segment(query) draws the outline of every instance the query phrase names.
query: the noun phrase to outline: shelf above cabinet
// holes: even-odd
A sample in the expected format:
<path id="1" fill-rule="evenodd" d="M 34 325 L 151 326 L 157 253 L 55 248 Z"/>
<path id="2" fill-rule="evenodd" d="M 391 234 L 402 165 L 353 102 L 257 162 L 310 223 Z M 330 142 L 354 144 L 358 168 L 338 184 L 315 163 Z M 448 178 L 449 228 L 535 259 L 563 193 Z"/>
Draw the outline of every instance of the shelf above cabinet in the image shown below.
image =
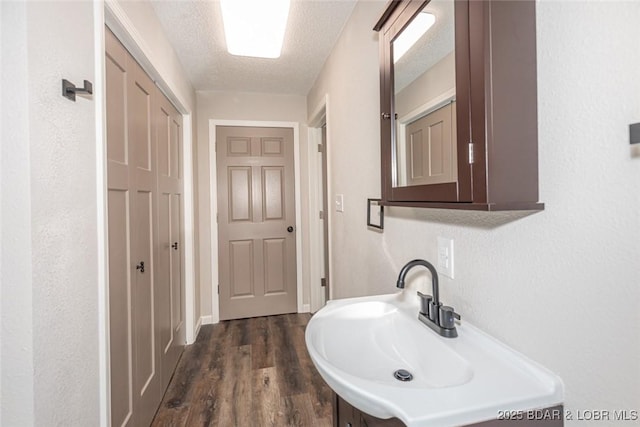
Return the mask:
<path id="1" fill-rule="evenodd" d="M 436 209 L 452 209 L 461 210 L 484 211 L 490 212 L 505 211 L 539 211 L 544 210 L 544 203 L 538 202 L 519 202 L 497 203 L 475 203 L 453 202 L 425 202 L 403 201 L 383 201 L 379 203 L 384 206 L 429 208 Z"/>

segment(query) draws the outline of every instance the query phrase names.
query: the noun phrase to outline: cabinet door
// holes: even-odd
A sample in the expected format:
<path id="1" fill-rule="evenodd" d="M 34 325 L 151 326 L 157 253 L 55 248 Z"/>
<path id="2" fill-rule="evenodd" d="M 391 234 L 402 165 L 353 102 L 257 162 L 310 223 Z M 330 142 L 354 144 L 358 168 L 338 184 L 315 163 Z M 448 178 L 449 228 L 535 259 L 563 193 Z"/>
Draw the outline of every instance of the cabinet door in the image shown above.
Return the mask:
<path id="1" fill-rule="evenodd" d="M 481 210 L 541 210 L 545 206 L 538 201 L 537 87 L 536 46 L 536 0 L 507 1 L 499 0 L 442 2 L 399 0 L 390 2 L 374 29 L 380 32 L 381 124 L 381 155 L 382 199 L 384 205 Z M 455 136 L 451 135 L 456 152 L 444 149 L 447 137 L 436 128 L 433 135 L 417 129 L 406 131 L 414 134 L 415 141 L 406 142 L 403 131 L 417 120 L 454 99 Z M 421 26 L 424 33 L 402 57 L 404 36 Z M 439 18 L 429 24 L 429 16 Z"/>
<path id="2" fill-rule="evenodd" d="M 454 2 L 403 1 L 391 3 L 389 7 L 394 9 L 381 29 L 381 116 L 382 199 L 387 204 L 401 203 L 413 204 L 422 202 L 451 203 L 472 202 L 472 161 L 469 157 L 470 127 L 470 96 L 469 1 L 461 0 Z M 440 21 L 402 59 L 394 58 L 396 48 L 400 48 L 404 30 L 410 33 L 412 19 L 425 15 L 432 16 L 440 15 Z M 442 41 L 435 44 L 429 36 L 437 32 L 433 38 Z M 442 121 L 444 114 L 448 115 L 445 125 Z"/>
<path id="3" fill-rule="evenodd" d="M 362 412 L 359 413 L 360 421 L 360 427 L 405 427 L 405 424 L 396 418 L 386 419 L 380 419 L 367 414 Z"/>
<path id="4" fill-rule="evenodd" d="M 337 420 L 336 427 L 360 427 L 360 411 L 359 411 L 344 400 L 338 396 L 337 399 Z"/>
<path id="5" fill-rule="evenodd" d="M 336 395 L 337 403 L 337 419 L 334 424 L 338 427 L 404 427 L 405 425 L 398 418 L 384 419 L 380 419 L 367 414 L 352 406 L 339 396 Z"/>

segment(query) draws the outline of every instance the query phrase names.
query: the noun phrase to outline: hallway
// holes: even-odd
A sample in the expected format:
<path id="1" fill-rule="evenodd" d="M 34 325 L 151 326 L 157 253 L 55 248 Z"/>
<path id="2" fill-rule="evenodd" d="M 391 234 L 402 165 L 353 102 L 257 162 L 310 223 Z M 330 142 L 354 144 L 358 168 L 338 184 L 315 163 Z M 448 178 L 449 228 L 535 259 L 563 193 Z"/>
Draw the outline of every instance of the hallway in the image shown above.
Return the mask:
<path id="1" fill-rule="evenodd" d="M 274 426 L 332 426 L 333 394 L 317 372 L 307 352 L 304 339 L 304 331 L 310 316 L 306 314 L 290 314 L 284 315 L 227 321 L 214 325 L 203 326 L 195 343 L 186 348 L 152 425 L 157 427 L 174 426 L 249 426 L 253 427 Z"/>

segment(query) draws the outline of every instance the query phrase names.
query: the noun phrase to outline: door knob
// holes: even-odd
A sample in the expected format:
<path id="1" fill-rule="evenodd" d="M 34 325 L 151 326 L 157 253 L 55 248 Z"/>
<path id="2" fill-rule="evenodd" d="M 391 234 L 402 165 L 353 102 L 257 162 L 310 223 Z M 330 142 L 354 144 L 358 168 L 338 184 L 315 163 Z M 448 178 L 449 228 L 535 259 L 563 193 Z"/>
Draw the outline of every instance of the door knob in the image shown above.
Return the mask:
<path id="1" fill-rule="evenodd" d="M 145 268 L 144 261 L 142 261 L 137 265 L 136 266 L 136 270 L 140 270 L 141 273 L 143 273 L 145 272 Z"/>
<path id="2" fill-rule="evenodd" d="M 174 250 L 178 250 L 178 242 L 174 242 L 171 246 Z"/>
<path id="3" fill-rule="evenodd" d="M 290 233 L 294 231 L 294 227 L 292 226 L 288 226 L 287 229 L 288 232 Z"/>

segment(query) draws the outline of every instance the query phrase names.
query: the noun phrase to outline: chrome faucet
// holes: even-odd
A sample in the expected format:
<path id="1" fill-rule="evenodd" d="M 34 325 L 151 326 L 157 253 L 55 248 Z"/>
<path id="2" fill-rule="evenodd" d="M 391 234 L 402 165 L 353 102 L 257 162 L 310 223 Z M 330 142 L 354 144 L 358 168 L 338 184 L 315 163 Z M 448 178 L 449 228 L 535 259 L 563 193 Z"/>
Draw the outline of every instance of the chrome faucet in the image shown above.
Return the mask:
<path id="1" fill-rule="evenodd" d="M 452 338 L 457 337 L 457 331 L 455 327 L 455 319 L 460 319 L 460 315 L 454 312 L 453 307 L 443 306 L 439 299 L 439 284 L 437 271 L 433 265 L 427 261 L 420 259 L 416 259 L 407 263 L 400 271 L 396 286 L 402 290 L 405 286 L 405 278 L 407 274 L 413 267 L 420 266 L 426 267 L 430 271 L 432 278 L 432 292 L 433 296 L 423 294 L 420 292 L 417 293 L 420 298 L 421 308 L 418 316 L 419 320 L 428 326 L 443 337 Z"/>

